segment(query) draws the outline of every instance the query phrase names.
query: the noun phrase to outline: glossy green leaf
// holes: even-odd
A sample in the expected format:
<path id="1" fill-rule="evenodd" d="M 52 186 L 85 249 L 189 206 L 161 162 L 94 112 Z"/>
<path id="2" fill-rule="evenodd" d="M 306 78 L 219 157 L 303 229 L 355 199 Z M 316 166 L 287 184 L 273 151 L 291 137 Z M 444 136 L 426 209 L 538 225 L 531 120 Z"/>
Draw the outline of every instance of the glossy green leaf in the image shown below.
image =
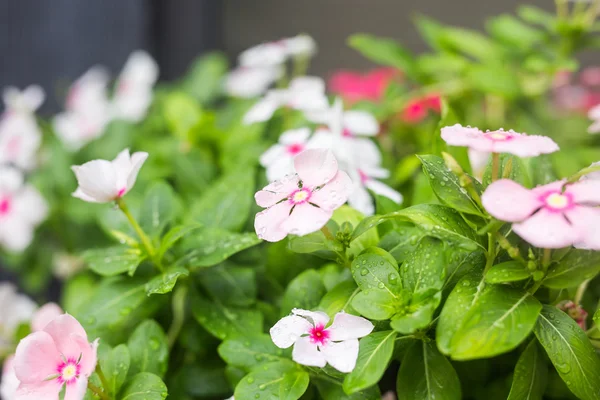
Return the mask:
<path id="1" fill-rule="evenodd" d="M 113 395 L 117 394 L 124 383 L 127 377 L 131 362 L 129 348 L 123 344 L 116 347 L 109 353 L 108 357 L 103 364 L 102 367 L 109 385 L 108 389 Z"/>
<path id="2" fill-rule="evenodd" d="M 390 325 L 394 330 L 404 334 L 412 334 L 418 330 L 426 328 L 431 323 L 434 314 L 441 301 L 441 292 L 437 292 L 436 294 L 421 300 L 417 303 L 412 303 L 407 307 L 402 308 L 399 313 L 392 318 Z"/>
<path id="3" fill-rule="evenodd" d="M 385 320 L 390 318 L 394 315 L 405 305 L 410 301 L 410 294 L 407 290 L 394 294 L 384 290 L 376 289 L 368 289 L 361 291 L 355 295 L 351 301 L 352 307 L 362 315 L 370 319 L 377 320 Z"/>
<path id="4" fill-rule="evenodd" d="M 224 176 L 209 187 L 199 199 L 195 201 L 191 212 L 191 216 L 194 220 L 203 225 L 209 227 L 216 227 L 233 231 L 238 231 L 243 227 L 249 216 L 250 208 L 254 201 L 253 197 L 255 181 L 254 176 L 254 170 L 250 168 L 232 172 Z"/>
<path id="5" fill-rule="evenodd" d="M 140 216 L 139 223 L 145 233 L 152 237 L 159 237 L 164 229 L 172 220 L 175 214 L 175 197 L 171 186 L 163 182 L 157 182 L 151 186 L 146 192 L 144 198 L 140 211 Z"/>
<path id="6" fill-rule="evenodd" d="M 542 307 L 541 303 L 529 293 L 502 285 L 487 285 L 470 308 L 458 330 L 452 338 L 450 346 L 450 355 L 457 360 L 464 360 L 491 357 L 512 350 L 526 338 L 532 330 Z"/>
<path id="7" fill-rule="evenodd" d="M 92 271 L 102 276 L 112 276 L 121 274 L 128 271 L 131 276 L 140 264 L 146 257 L 141 250 L 123 246 L 115 246 L 107 248 L 87 250 L 82 255 L 82 257 Z"/>
<path id="8" fill-rule="evenodd" d="M 203 269 L 199 272 L 200 282 L 204 288 L 212 297 L 217 299 L 226 305 L 237 306 L 248 306 L 255 303 L 257 294 L 257 290 L 256 273 L 254 269 L 247 267 L 239 267 L 225 263 L 211 268 Z"/>
<path id="9" fill-rule="evenodd" d="M 397 263 L 391 255 L 383 250 L 375 247 L 373 247 L 363 251 L 352 263 L 351 268 L 354 279 L 358 285 L 362 290 L 375 289 L 386 291 L 395 298 L 402 286 Z"/>
<path id="10" fill-rule="evenodd" d="M 473 30 L 450 27 L 445 27 L 440 39 L 445 47 L 466 55 L 471 56 L 482 61 L 489 61 L 496 62 L 500 60 L 502 56 L 501 48 L 488 38 L 482 34 Z"/>
<path id="11" fill-rule="evenodd" d="M 187 269 L 180 267 L 169 267 L 165 272 L 158 275 L 151 279 L 146 285 L 146 292 L 148 296 L 155 294 L 164 294 L 168 293 L 172 291 L 178 279 L 185 277 L 189 275 L 189 271 Z"/>
<path id="12" fill-rule="evenodd" d="M 493 266 L 487 271 L 485 278 L 486 282 L 494 284 L 499 283 L 521 281 L 531 277 L 530 271 L 521 263 L 516 261 L 508 261 Z"/>
<path id="13" fill-rule="evenodd" d="M 308 269 L 300 274 L 290 282 L 284 294 L 281 305 L 281 315 L 286 315 L 290 313 L 293 308 L 297 308 L 310 310 L 318 306 L 319 303 L 326 292 L 320 275 L 316 270 Z"/>
<path id="14" fill-rule="evenodd" d="M 394 348 L 394 344 L 397 334 L 395 331 L 384 331 L 373 333 L 366 337 L 360 340 L 359 353 L 355 369 L 344 379 L 343 388 L 345 392 L 351 394 L 377 384 L 383 375 L 391 359 Z"/>
<path id="15" fill-rule="evenodd" d="M 284 351 L 274 345 L 270 336 L 262 333 L 256 335 L 224 340 L 218 347 L 218 352 L 221 358 L 227 362 L 227 364 L 242 368 L 248 370 L 260 364 L 284 360 Z"/>
<path id="16" fill-rule="evenodd" d="M 136 375 L 130 380 L 128 382 L 119 398 L 122 400 L 164 400 L 168 394 L 167 387 L 159 377 L 151 373 L 143 372 Z"/>
<path id="17" fill-rule="evenodd" d="M 544 286 L 555 289 L 569 288 L 577 286 L 585 281 L 594 277 L 600 272 L 600 252 L 596 251 L 573 249 L 563 258 L 557 263 L 551 265 L 543 282 Z"/>
<path id="18" fill-rule="evenodd" d="M 161 241 L 158 251 L 158 258 L 162 260 L 164 254 L 180 240 L 188 235 L 193 234 L 197 230 L 202 229 L 201 225 L 197 225 L 178 225 L 169 230 L 164 236 Z"/>
<path id="19" fill-rule="evenodd" d="M 534 330 L 536 337 L 544 348 L 556 370 L 571 391 L 579 398 L 583 400 L 592 400 L 597 399 L 600 392 L 600 359 L 586 335 L 573 319 L 552 305 L 544 305 Z"/>
<path id="20" fill-rule="evenodd" d="M 183 82 L 183 86 L 184 90 L 198 100 L 201 104 L 205 104 L 215 99 L 223 91 L 222 83 L 222 79 L 227 72 L 228 68 L 228 61 L 224 54 L 217 52 L 207 52 L 194 60 Z"/>
<path id="21" fill-rule="evenodd" d="M 426 342 L 417 342 L 407 352 L 403 360 L 398 374 L 396 387 L 398 395 L 398 400 L 421 400 L 426 399 L 449 400 L 458 400 L 462 399 L 460 382 L 457 374 L 450 362 L 440 353 L 433 342 L 430 341 Z"/>
<path id="22" fill-rule="evenodd" d="M 446 274 L 446 259 L 444 245 L 440 240 L 429 237 L 424 237 L 419 244 L 408 260 L 403 263 L 400 272 L 403 287 L 413 293 L 413 302 L 418 302 L 431 296 L 442 289 Z"/>
<path id="23" fill-rule="evenodd" d="M 203 115 L 203 111 L 196 101 L 190 96 L 181 92 L 172 92 L 165 97 L 163 108 L 163 112 L 167 125 L 172 132 L 181 139 L 188 140 L 191 131 L 200 121 Z"/>
<path id="24" fill-rule="evenodd" d="M 545 359 L 539 348 L 536 340 L 533 340 L 522 353 L 518 361 L 514 372 L 510 394 L 507 400 L 542 400 L 546 384 L 548 372 L 548 367 Z"/>
<path id="25" fill-rule="evenodd" d="M 347 255 L 352 258 L 357 256 L 364 250 L 371 247 L 376 246 L 379 241 L 379 235 L 377 229 L 371 229 L 366 231 L 365 231 L 363 235 L 350 243 L 349 247 L 346 251 Z M 336 223 L 340 227 L 346 223 L 347 223 L 354 227 L 358 226 L 359 224 L 365 217 L 362 213 L 347 205 L 344 205 L 335 210 L 331 220 Z"/>
<path id="26" fill-rule="evenodd" d="M 293 370 L 288 372 L 284 375 L 284 379 L 281 381 L 280 386 L 279 399 L 284 400 L 296 400 L 300 398 L 306 391 L 310 382 L 310 378 L 309 374 L 305 371 L 297 369 L 299 370 Z"/>
<path id="27" fill-rule="evenodd" d="M 346 394 L 343 389 L 341 380 L 338 382 L 334 379 L 327 377 L 327 379 L 316 378 L 311 380 L 315 385 L 320 395 L 323 400 L 381 400 L 381 394 L 379 389 L 376 385 L 364 390 L 350 394 Z"/>
<path id="28" fill-rule="evenodd" d="M 398 263 L 404 262 L 413 253 L 421 239 L 425 236 L 422 230 L 415 226 L 404 223 L 407 225 L 402 225 L 396 229 L 385 234 L 378 245 L 378 246 L 391 254 Z"/>
<path id="29" fill-rule="evenodd" d="M 280 399 L 280 390 L 281 384 L 288 372 L 298 371 L 295 364 L 288 360 L 282 360 L 261 365 L 256 368 L 239 382 L 235 389 L 234 396 L 236 400 L 255 400 L 258 393 L 258 398 L 271 399 Z"/>
<path id="30" fill-rule="evenodd" d="M 222 340 L 239 336 L 244 336 L 262 333 L 263 317 L 258 310 L 250 309 L 227 307 L 217 301 L 212 302 L 199 296 L 194 296 L 192 303 L 192 313 L 201 326 L 214 336 Z"/>
<path id="31" fill-rule="evenodd" d="M 350 280 L 342 282 L 337 285 L 323 296 L 317 308 L 329 315 L 334 315 L 339 312 L 343 311 L 352 314 L 356 314 L 356 312 L 352 306 L 351 303 L 355 295 L 357 295 L 360 291 L 354 281 Z"/>
<path id="32" fill-rule="evenodd" d="M 167 370 L 169 355 L 169 350 L 167 338 L 161 326 L 153 320 L 146 320 L 139 325 L 130 336 L 127 343 L 131 357 L 131 365 L 130 376 L 142 372 L 147 372 L 152 373 L 160 377 L 164 376 Z"/>
<path id="33" fill-rule="evenodd" d="M 442 158 L 432 155 L 424 155 L 419 157 L 423 165 L 424 174 L 428 177 L 431 186 L 436 195 L 442 203 L 447 205 L 461 212 L 476 215 L 483 215 L 477 204 L 469 195 L 466 189 L 462 187 L 458 177 L 448 169 Z"/>
<path id="34" fill-rule="evenodd" d="M 487 30 L 496 38 L 512 46 L 527 50 L 543 40 L 545 36 L 543 32 L 525 24 L 516 18 L 507 14 L 503 14 L 492 19 L 486 24 Z"/>
<path id="35" fill-rule="evenodd" d="M 357 50 L 366 57 L 379 64 L 395 67 L 402 71 L 410 77 L 414 78 L 415 70 L 413 55 L 406 49 L 401 46 L 398 42 L 392 39 L 378 37 L 363 33 L 351 35 L 348 41 L 350 46 Z"/>

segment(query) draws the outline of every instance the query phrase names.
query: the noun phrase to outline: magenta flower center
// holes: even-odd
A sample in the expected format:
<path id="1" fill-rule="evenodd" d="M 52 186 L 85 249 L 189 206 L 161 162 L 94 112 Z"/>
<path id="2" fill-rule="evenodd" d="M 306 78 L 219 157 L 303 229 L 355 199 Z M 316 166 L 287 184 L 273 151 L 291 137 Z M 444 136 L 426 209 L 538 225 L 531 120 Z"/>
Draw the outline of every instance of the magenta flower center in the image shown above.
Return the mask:
<path id="1" fill-rule="evenodd" d="M 489 139 L 493 141 L 500 141 L 498 142 L 513 140 L 514 136 L 508 133 L 500 131 L 496 131 L 494 132 L 486 133 L 485 136 Z"/>
<path id="2" fill-rule="evenodd" d="M 305 146 L 303 144 L 299 143 L 295 143 L 288 146 L 287 146 L 286 150 L 290 155 L 294 156 L 300 153 L 304 150 Z"/>
<path id="3" fill-rule="evenodd" d="M 7 196 L 3 197 L 0 197 L 0 217 L 5 216 L 9 213 L 12 207 L 11 204 L 11 199 Z"/>
<path id="4" fill-rule="evenodd" d="M 362 171 L 363 170 L 358 170 L 358 171 L 360 178 L 362 184 L 364 184 L 368 181 L 370 180 L 369 176 Z"/>
<path id="5" fill-rule="evenodd" d="M 562 193 L 558 191 L 552 191 L 543 194 L 540 199 L 543 203 L 545 208 L 554 211 L 563 211 L 571 208 L 574 204 L 572 197 L 569 193 Z"/>
<path id="6" fill-rule="evenodd" d="M 324 329 L 324 325 L 320 324 L 312 328 L 309 332 L 310 341 L 314 344 L 325 345 L 329 339 L 330 335 L 330 333 L 328 330 Z"/>
<path id="7" fill-rule="evenodd" d="M 125 194 L 126 190 L 125 186 L 124 188 L 122 188 L 118 191 L 117 196 L 118 197 L 120 198 L 121 197 Z"/>
<path id="8" fill-rule="evenodd" d="M 13 159 L 17 157 L 17 153 L 18 153 L 21 147 L 21 140 L 18 136 L 14 136 L 9 139 L 7 144 L 6 145 L 6 153 L 13 158 Z"/>
<path id="9" fill-rule="evenodd" d="M 354 135 L 350 129 L 344 128 L 342 132 L 342 136 L 345 137 L 354 137 Z"/>
<path id="10" fill-rule="evenodd" d="M 58 377 L 56 378 L 61 385 L 65 383 L 68 385 L 75 383 L 79 376 L 81 371 L 81 367 L 75 359 L 70 358 L 65 362 L 63 362 L 57 366 L 57 371 Z"/>
<path id="11" fill-rule="evenodd" d="M 310 189 L 306 188 L 302 188 L 295 191 L 290 194 L 289 199 L 290 203 L 294 205 L 297 205 L 307 203 L 310 199 L 312 195 L 312 191 Z"/>

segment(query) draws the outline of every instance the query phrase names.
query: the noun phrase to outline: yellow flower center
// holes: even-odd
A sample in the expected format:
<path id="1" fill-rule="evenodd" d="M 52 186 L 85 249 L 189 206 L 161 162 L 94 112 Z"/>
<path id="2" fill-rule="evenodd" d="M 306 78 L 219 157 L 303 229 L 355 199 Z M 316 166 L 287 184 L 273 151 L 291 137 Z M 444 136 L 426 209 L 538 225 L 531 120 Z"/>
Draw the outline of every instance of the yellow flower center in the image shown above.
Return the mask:
<path id="1" fill-rule="evenodd" d="M 506 134 L 498 132 L 493 132 L 488 135 L 491 139 L 496 140 L 505 140 L 509 137 Z"/>
<path id="2" fill-rule="evenodd" d="M 68 381 L 76 377 L 77 372 L 76 370 L 76 366 L 74 365 L 68 365 L 63 369 L 62 374 L 62 376 L 63 380 Z"/>
<path id="3" fill-rule="evenodd" d="M 567 207 L 569 204 L 569 198 L 563 194 L 555 193 L 550 195 L 546 198 L 546 204 L 553 208 L 557 209 L 561 209 Z"/>
<path id="4" fill-rule="evenodd" d="M 294 203 L 299 203 L 304 201 L 308 198 L 309 194 L 309 192 L 305 191 L 298 191 L 295 193 L 294 194 L 292 199 Z"/>

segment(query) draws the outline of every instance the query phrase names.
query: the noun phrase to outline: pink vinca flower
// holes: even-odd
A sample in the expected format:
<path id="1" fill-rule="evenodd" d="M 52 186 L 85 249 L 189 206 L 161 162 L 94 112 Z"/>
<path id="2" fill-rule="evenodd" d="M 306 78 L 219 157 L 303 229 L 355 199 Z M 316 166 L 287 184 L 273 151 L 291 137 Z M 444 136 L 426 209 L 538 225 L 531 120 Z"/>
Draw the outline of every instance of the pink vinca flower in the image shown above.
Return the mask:
<path id="1" fill-rule="evenodd" d="M 298 364 L 323 368 L 327 363 L 342 373 L 350 373 L 355 367 L 359 349 L 359 338 L 366 336 L 375 328 L 371 322 L 361 317 L 355 316 L 342 312 L 336 314 L 333 323 L 328 327 L 329 317 L 324 312 L 314 312 L 298 309 L 292 309 L 292 315 L 281 318 L 269 331 L 274 344 L 280 348 L 288 348 L 293 345 L 292 357 Z"/>
<path id="2" fill-rule="evenodd" d="M 14 354 L 5 359 L 2 370 L 2 375 L 0 381 L 0 399 L 5 400 L 14 400 L 15 398 L 16 392 L 20 382 L 17 378 L 14 369 Z"/>
<path id="3" fill-rule="evenodd" d="M 0 302 L 3 306 L 0 309 L 0 359 L 4 358 L 5 355 L 13 351 L 14 347 L 14 337 L 19 325 L 26 323 L 30 320 L 36 308 L 36 304 L 27 296 L 17 292 L 17 288 L 11 283 L 7 282 L 0 282 Z"/>
<path id="4" fill-rule="evenodd" d="M 134 185 L 137 178 L 138 173 L 148 156 L 147 152 L 137 152 L 130 156 L 129 149 L 124 149 L 113 161 L 101 160 L 94 160 L 79 166 L 72 166 L 72 169 L 76 176 L 79 187 L 72 195 L 85 201 L 89 202 L 104 203 L 114 201 L 122 197 L 129 192 Z"/>
<path id="5" fill-rule="evenodd" d="M 55 303 L 49 302 L 51 303 L 47 303 L 35 311 L 31 319 L 31 330 L 34 332 L 41 331 L 51 322 L 56 318 L 64 313 L 60 306 Z"/>
<path id="6" fill-rule="evenodd" d="M 379 68 L 370 71 L 366 74 L 362 74 L 351 71 L 346 71 L 342 70 L 335 73 L 329 81 L 330 90 L 334 93 L 339 95 L 349 102 L 354 103 L 363 100 L 377 102 L 381 100 L 388 85 L 393 79 L 400 76 L 399 71 L 393 68 Z"/>
<path id="7" fill-rule="evenodd" d="M 369 192 L 369 190 L 378 195 L 388 198 L 396 203 L 401 204 L 403 200 L 403 196 L 398 192 L 377 179 L 388 179 L 390 175 L 389 171 L 383 168 L 364 165 L 361 169 L 351 170 L 350 175 L 355 187 L 348 199 L 349 205 L 366 215 L 373 215 L 375 211 L 374 203 Z"/>
<path id="8" fill-rule="evenodd" d="M 23 177 L 19 171 L 11 167 L 4 167 L 0 166 L 0 247 L 3 247 L 10 251 L 19 252 L 23 251 L 32 241 L 35 229 L 46 217 L 48 213 L 48 206 L 45 200 L 33 186 L 24 183 Z"/>
<path id="9" fill-rule="evenodd" d="M 318 149 L 311 149 L 303 152 L 294 159 L 294 166 L 296 174 L 290 175 L 279 181 L 275 181 L 256 193 L 255 198 L 258 205 L 267 209 L 257 214 L 255 221 L 255 229 L 260 239 L 273 242 L 280 241 L 289 234 L 301 236 L 314 232 L 322 228 L 332 216 L 333 211 L 345 203 L 352 188 L 352 182 L 346 173 L 338 170 L 337 161 L 330 150 Z"/>
<path id="10" fill-rule="evenodd" d="M 30 334 L 18 344 L 14 361 L 14 368 L 16 376 L 20 383 L 15 396 L 15 400 L 38 400 L 43 399 L 58 400 L 60 392 L 65 385 L 65 400 L 82 400 L 86 392 L 88 379 L 95 369 L 97 361 L 97 350 L 98 340 L 89 344 L 86 332 L 77 320 L 68 314 L 64 314 L 57 317 L 45 326 L 43 330 Z"/>
<path id="11" fill-rule="evenodd" d="M 442 128 L 441 135 L 442 139 L 448 144 L 452 146 L 464 146 L 477 151 L 491 153 L 507 153 L 522 157 L 532 157 L 544 154 L 552 153 L 559 150 L 558 145 L 549 137 L 533 135 L 528 135 L 517 133 L 511 130 L 507 131 L 502 130 L 488 132 L 484 132 L 476 128 L 464 127 L 458 124 L 456 125 Z"/>
<path id="12" fill-rule="evenodd" d="M 502 221 L 513 222 L 512 230 L 532 245 L 542 248 L 561 248 L 573 245 L 586 248 L 600 250 L 600 208 L 595 207 L 600 205 L 600 187 L 597 181 L 591 180 L 585 180 L 564 186 L 566 181 L 558 181 L 532 189 L 527 189 L 510 180 L 503 179 L 490 184 L 482 196 L 482 202 L 486 210 L 493 216 Z"/>
<path id="13" fill-rule="evenodd" d="M 29 171 L 36 167 L 37 163 L 37 153 L 42 141 L 42 135 L 36 122 L 34 117 L 23 113 L 18 113 L 5 113 L 0 122 L 0 165 L 5 164 L 11 164 L 21 169 Z"/>

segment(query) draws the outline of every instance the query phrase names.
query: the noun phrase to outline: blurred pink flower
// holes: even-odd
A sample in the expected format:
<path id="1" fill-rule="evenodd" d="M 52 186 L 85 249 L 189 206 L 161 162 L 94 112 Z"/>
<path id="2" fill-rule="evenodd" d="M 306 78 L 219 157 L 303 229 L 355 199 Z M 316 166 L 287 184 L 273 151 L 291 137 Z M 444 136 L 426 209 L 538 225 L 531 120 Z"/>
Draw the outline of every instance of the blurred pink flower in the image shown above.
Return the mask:
<path id="1" fill-rule="evenodd" d="M 363 100 L 377 102 L 381 100 L 389 83 L 400 76 L 400 72 L 393 68 L 376 68 L 364 74 L 351 71 L 341 70 L 333 74 L 329 81 L 329 87 L 332 93 L 338 94 L 348 102 L 352 103 Z"/>
<path id="2" fill-rule="evenodd" d="M 441 97 L 437 94 L 430 94 L 420 98 L 414 99 L 408 102 L 404 108 L 401 115 L 403 121 L 412 124 L 420 122 L 427 117 L 429 111 L 433 111 L 436 113 L 440 113 L 441 109 Z"/>
<path id="3" fill-rule="evenodd" d="M 570 300 L 565 300 L 558 304 L 557 303 L 557 308 L 558 308 L 568 314 L 571 318 L 577 322 L 577 323 L 581 328 L 584 332 L 587 328 L 587 321 L 588 313 L 581 306 L 576 304 Z"/>
<path id="4" fill-rule="evenodd" d="M 2 370 L 2 375 L 0 381 L 0 399 L 5 400 L 12 400 L 16 399 L 15 394 L 20 383 L 15 374 L 14 367 L 14 355 L 10 355 L 5 359 Z"/>
<path id="5" fill-rule="evenodd" d="M 95 369 L 97 361 L 97 350 L 98 340 L 89 344 L 86 332 L 77 320 L 68 314 L 64 314 L 57 317 L 46 325 L 44 329 L 30 334 L 19 343 L 14 360 L 14 368 L 16 376 L 20 383 L 15 395 L 15 400 L 52 399 L 57 399 L 62 387 L 66 385 L 65 400 L 82 400 L 86 393 L 88 379 Z"/>
<path id="6" fill-rule="evenodd" d="M 585 180 L 564 186 L 566 181 L 558 181 L 532 189 L 528 189 L 510 180 L 503 179 L 490 184 L 482 196 L 482 202 L 486 210 L 494 217 L 502 221 L 513 222 L 512 228 L 515 233 L 534 246 L 542 248 L 561 248 L 573 245 L 589 249 L 600 250 L 600 208 L 595 207 L 600 205 L 600 184 L 593 180 Z"/>
<path id="7" fill-rule="evenodd" d="M 304 365 L 324 368 L 328 364 L 339 371 L 345 373 L 351 372 L 355 367 L 359 349 L 359 338 L 366 336 L 375 328 L 372 323 L 364 318 L 341 312 L 335 315 L 333 323 L 328 327 L 329 318 L 327 314 L 318 311 L 314 312 L 298 309 L 293 309 L 292 314 L 281 319 L 270 329 L 270 335 L 275 345 L 280 348 L 288 348 L 293 345 L 292 359 L 298 363 Z"/>
<path id="8" fill-rule="evenodd" d="M 511 130 L 507 131 L 502 130 L 483 132 L 477 128 L 465 127 L 458 124 L 456 125 L 442 128 L 441 133 L 442 139 L 448 144 L 454 146 L 465 146 L 473 150 L 490 153 L 507 153 L 522 157 L 533 157 L 542 154 L 548 154 L 559 150 L 558 145 L 549 137 L 533 135 L 528 135 L 517 133 Z"/>
<path id="9" fill-rule="evenodd" d="M 289 234 L 301 236 L 314 232 L 322 228 L 332 216 L 333 211 L 345 203 L 352 188 L 352 182 L 346 173 L 338 170 L 338 163 L 330 150 L 318 149 L 310 149 L 299 154 L 294 160 L 295 175 L 290 175 L 279 181 L 275 181 L 256 193 L 255 198 L 258 205 L 267 209 L 256 215 L 255 226 L 257 234 L 261 239 L 272 242 L 280 241 Z"/>
<path id="10" fill-rule="evenodd" d="M 581 72 L 580 77 L 580 81 L 583 85 L 591 87 L 600 86 L 600 67 L 590 67 L 586 68 Z"/>
<path id="11" fill-rule="evenodd" d="M 31 330 L 34 332 L 43 330 L 50 322 L 65 312 L 55 303 L 49 302 L 51 303 L 47 303 L 35 311 L 32 317 L 31 322 Z"/>

